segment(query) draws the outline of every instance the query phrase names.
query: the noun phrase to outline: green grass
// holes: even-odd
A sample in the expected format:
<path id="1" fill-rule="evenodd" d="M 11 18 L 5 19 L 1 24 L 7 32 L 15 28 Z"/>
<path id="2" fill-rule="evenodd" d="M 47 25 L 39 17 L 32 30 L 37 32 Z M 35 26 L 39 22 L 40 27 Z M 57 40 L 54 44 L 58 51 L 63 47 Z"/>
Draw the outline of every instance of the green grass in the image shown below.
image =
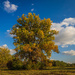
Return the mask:
<path id="1" fill-rule="evenodd" d="M 49 70 L 0 70 L 0 75 L 75 75 L 75 68 L 69 67 L 71 68 L 62 68 L 64 69 L 60 68 L 62 69 L 54 68 L 53 68 Z"/>

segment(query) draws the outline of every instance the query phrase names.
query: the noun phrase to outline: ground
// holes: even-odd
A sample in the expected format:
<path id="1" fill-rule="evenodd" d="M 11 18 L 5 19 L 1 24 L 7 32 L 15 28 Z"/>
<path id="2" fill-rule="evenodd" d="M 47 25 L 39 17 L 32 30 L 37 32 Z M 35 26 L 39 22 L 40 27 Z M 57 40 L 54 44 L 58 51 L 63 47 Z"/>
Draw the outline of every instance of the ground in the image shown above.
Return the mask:
<path id="1" fill-rule="evenodd" d="M 49 70 L 0 70 L 0 75 L 75 75 L 75 68 L 70 67 L 68 68 L 52 68 Z"/>

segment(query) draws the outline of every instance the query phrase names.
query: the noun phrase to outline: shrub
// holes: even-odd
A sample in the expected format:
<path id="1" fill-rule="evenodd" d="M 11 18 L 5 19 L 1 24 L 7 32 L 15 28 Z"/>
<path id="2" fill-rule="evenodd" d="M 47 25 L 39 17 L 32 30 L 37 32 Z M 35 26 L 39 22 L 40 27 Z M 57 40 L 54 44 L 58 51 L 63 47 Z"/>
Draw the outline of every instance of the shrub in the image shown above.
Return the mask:
<path id="1" fill-rule="evenodd" d="M 13 59 L 13 60 L 8 62 L 7 65 L 8 68 L 12 70 L 18 70 L 23 69 L 23 65 L 22 61 L 21 61 L 18 59 Z"/>

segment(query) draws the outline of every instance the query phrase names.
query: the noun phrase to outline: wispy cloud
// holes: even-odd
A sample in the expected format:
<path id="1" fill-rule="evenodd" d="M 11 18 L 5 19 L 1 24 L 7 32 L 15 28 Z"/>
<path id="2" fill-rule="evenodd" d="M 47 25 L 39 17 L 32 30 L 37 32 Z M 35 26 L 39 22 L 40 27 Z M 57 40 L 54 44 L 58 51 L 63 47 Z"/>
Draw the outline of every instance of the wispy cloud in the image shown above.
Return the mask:
<path id="1" fill-rule="evenodd" d="M 32 3 L 31 5 L 33 6 L 35 4 Z"/>
<path id="2" fill-rule="evenodd" d="M 7 30 L 7 32 L 10 32 L 10 30 Z"/>
<path id="3" fill-rule="evenodd" d="M 75 50 L 69 50 L 71 51 L 66 51 L 62 52 L 63 54 L 68 55 L 75 56 Z"/>
<path id="4" fill-rule="evenodd" d="M 61 45 L 61 47 L 65 48 L 64 47 L 68 47 L 68 45 L 75 45 L 75 27 L 74 26 L 75 26 L 75 18 L 66 18 L 61 22 L 60 23 L 54 23 L 52 24 L 52 29 L 58 30 L 59 31 L 59 34 L 55 36 L 55 41 L 57 45 Z M 63 26 L 63 25 L 65 25 Z M 64 27 L 64 26 L 66 26 Z"/>
<path id="5" fill-rule="evenodd" d="M 30 10 L 33 11 L 34 11 L 34 7 L 33 9 Z"/>
<path id="6" fill-rule="evenodd" d="M 3 44 L 5 45 L 0 46 L 0 48 L 3 48 L 6 47 L 4 48 L 8 47 L 7 44 Z"/>
<path id="7" fill-rule="evenodd" d="M 9 13 L 12 13 L 16 11 L 18 7 L 17 5 L 13 4 L 12 4 L 7 0 L 8 1 L 4 1 L 4 10 Z"/>
<path id="8" fill-rule="evenodd" d="M 4 44 L 3 47 L 8 47 L 7 44 Z"/>
<path id="9" fill-rule="evenodd" d="M 10 34 L 10 32 L 12 30 L 7 30 L 6 33 L 9 37 L 14 37 L 16 35 Z"/>

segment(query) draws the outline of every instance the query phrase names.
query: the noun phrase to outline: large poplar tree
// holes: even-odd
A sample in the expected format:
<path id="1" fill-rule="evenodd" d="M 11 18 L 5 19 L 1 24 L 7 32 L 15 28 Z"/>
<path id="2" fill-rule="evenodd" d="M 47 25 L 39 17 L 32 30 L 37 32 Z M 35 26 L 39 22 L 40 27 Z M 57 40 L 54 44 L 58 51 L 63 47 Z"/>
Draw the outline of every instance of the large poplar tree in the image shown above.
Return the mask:
<path id="1" fill-rule="evenodd" d="M 52 51 L 53 49 L 53 51 L 58 53 L 59 51 L 58 52 L 58 47 L 53 40 L 55 39 L 55 36 L 54 35 L 58 34 L 58 31 L 54 30 L 51 30 L 52 20 L 51 22 L 50 18 L 46 19 L 44 18 L 43 20 L 39 18 L 39 15 L 35 15 L 34 13 L 32 14 L 33 13 L 28 13 L 28 15 L 24 15 L 24 13 L 20 18 L 19 17 L 17 21 L 18 23 L 13 26 L 10 34 L 13 35 L 14 35 L 14 44 L 16 48 L 15 49 L 16 53 L 17 51 L 16 55 L 20 56 L 18 57 L 25 60 L 23 61 L 27 61 L 31 60 L 33 62 L 38 62 L 36 61 L 45 62 L 47 58 L 47 61 L 49 57 L 50 59 Z"/>

